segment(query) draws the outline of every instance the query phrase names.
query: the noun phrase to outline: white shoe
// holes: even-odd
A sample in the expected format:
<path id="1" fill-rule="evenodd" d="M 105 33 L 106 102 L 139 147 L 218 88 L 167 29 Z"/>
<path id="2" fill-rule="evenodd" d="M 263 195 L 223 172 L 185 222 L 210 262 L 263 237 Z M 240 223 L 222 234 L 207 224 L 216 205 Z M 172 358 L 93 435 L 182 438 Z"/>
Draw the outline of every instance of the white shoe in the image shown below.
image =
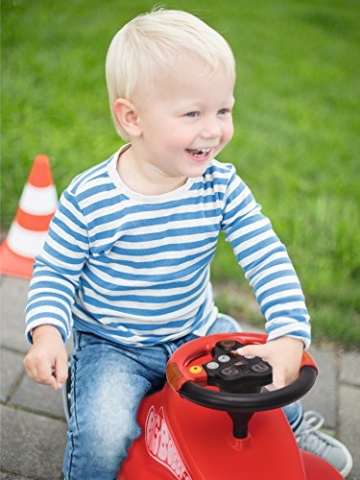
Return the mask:
<path id="1" fill-rule="evenodd" d="M 351 454 L 345 446 L 339 441 L 327 434 L 319 431 L 324 422 L 322 415 L 315 411 L 306 411 L 301 422 L 294 432 L 299 448 L 314 454 L 324 459 L 334 466 L 340 473 L 345 478 L 351 471 L 353 463 Z"/>

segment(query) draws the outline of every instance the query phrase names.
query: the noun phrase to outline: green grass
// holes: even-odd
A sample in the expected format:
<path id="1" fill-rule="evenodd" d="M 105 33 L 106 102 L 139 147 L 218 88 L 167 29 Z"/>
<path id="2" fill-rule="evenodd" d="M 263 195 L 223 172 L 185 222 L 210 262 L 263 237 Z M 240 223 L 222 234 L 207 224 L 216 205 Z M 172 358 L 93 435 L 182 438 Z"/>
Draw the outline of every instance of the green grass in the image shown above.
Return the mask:
<path id="1" fill-rule="evenodd" d="M 338 343 L 348 347 L 360 349 L 360 192 L 359 171 L 360 133 L 359 109 L 360 87 L 359 77 L 360 3 L 356 0 L 244 0 L 238 1 L 172 0 L 167 6 L 189 10 L 198 15 L 225 35 L 234 50 L 238 63 L 238 77 L 234 118 L 237 135 L 219 158 L 234 163 L 271 219 L 275 229 L 287 247 L 301 279 L 313 321 L 314 338 Z M 15 215 L 20 195 L 35 156 L 39 153 L 49 154 L 54 178 L 59 194 L 74 175 L 109 156 L 120 145 L 110 120 L 104 76 L 104 60 L 110 40 L 119 27 L 134 16 L 152 8 L 155 2 L 145 0 L 121 1 L 70 0 L 63 2 L 48 0 L 2 0 L 2 120 L 1 192 L 2 228 L 8 227 Z M 213 266 L 213 275 L 218 287 L 227 282 L 238 286 L 248 299 L 248 288 L 228 246 L 222 243 Z M 222 295 L 218 297 L 222 308 L 258 323 L 258 314 L 233 295 Z"/>

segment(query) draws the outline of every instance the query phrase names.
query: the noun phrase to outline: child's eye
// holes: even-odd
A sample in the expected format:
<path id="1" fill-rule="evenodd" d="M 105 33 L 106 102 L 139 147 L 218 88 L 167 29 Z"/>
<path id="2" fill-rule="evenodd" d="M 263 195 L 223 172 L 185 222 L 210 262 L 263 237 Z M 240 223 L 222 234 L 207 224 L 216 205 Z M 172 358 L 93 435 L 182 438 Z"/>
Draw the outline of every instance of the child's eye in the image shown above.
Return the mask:
<path id="1" fill-rule="evenodd" d="M 192 111 L 190 112 L 189 112 L 185 115 L 192 118 L 193 118 L 198 116 L 199 114 L 199 112 L 197 111 Z"/>
<path id="2" fill-rule="evenodd" d="M 223 109 L 218 110 L 218 114 L 220 115 L 224 115 L 225 114 L 230 113 L 230 110 L 226 108 L 221 108 Z"/>

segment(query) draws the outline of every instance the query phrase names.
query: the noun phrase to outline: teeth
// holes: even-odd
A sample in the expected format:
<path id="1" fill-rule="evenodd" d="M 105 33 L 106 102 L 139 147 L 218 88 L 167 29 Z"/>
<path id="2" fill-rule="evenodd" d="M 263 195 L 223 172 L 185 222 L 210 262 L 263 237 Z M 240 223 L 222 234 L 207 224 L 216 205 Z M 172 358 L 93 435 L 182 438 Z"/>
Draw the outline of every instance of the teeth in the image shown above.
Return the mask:
<path id="1" fill-rule="evenodd" d="M 188 150 L 192 155 L 197 156 L 206 155 L 211 152 L 211 148 L 204 148 L 200 149 L 188 149 Z"/>
<path id="2" fill-rule="evenodd" d="M 209 153 L 211 149 L 209 148 L 202 148 L 204 149 L 193 150 L 194 152 L 195 153 L 199 155 L 201 154 L 205 154 Z"/>

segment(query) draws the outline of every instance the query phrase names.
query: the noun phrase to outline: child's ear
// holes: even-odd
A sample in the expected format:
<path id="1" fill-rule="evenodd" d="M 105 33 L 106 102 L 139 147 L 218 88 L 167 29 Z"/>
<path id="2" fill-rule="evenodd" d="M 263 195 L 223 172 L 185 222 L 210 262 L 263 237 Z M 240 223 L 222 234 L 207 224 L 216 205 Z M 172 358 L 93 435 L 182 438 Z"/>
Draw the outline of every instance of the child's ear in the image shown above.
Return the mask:
<path id="1" fill-rule="evenodd" d="M 130 137 L 138 136 L 142 133 L 139 124 L 137 111 L 135 105 L 131 102 L 127 100 L 122 98 L 117 98 L 114 104 L 114 112 L 118 121 L 123 129 Z"/>

